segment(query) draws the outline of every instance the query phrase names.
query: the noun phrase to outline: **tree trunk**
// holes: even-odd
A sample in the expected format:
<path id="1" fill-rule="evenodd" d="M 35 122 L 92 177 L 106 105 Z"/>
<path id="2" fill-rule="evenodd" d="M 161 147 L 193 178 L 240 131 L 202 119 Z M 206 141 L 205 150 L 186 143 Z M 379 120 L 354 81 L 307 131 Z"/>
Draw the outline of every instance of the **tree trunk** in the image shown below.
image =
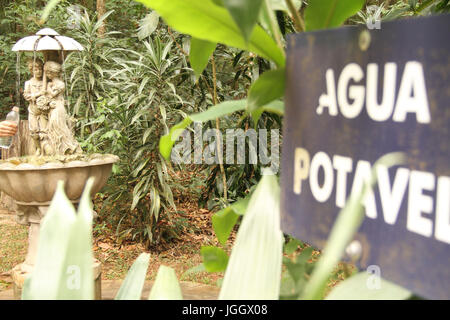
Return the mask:
<path id="1" fill-rule="evenodd" d="M 106 12 L 105 5 L 106 0 L 97 0 L 96 3 L 97 19 L 100 19 L 105 13 Z M 104 35 L 106 31 L 105 21 L 103 21 L 97 32 L 99 37 L 102 38 Z"/>

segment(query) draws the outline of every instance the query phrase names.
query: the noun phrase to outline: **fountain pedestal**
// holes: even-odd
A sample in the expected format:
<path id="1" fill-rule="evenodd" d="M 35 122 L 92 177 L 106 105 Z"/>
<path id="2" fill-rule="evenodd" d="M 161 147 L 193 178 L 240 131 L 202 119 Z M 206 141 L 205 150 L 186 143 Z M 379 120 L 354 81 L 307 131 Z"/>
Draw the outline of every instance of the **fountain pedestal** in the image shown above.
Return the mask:
<path id="1" fill-rule="evenodd" d="M 11 272 L 13 281 L 14 299 L 21 299 L 23 286 L 26 278 L 30 276 L 34 268 L 37 257 L 41 221 L 49 209 L 49 205 L 30 205 L 16 202 L 17 208 L 16 212 L 17 214 L 17 223 L 25 225 L 29 225 L 28 242 L 28 251 L 24 262 L 14 267 Z M 94 258 L 93 264 L 94 286 L 95 290 L 94 297 L 95 300 L 101 300 L 101 262 Z M 73 204 L 77 206 L 78 202 Z"/>
<path id="2" fill-rule="evenodd" d="M 0 189 L 14 199 L 16 206 L 17 222 L 29 226 L 28 251 L 24 262 L 16 266 L 12 271 L 15 297 L 20 299 L 25 278 L 30 275 L 36 262 L 41 221 L 47 212 L 59 181 L 64 181 L 65 191 L 68 198 L 76 207 L 82 194 L 86 182 L 90 177 L 94 177 L 94 183 L 91 190 L 91 195 L 96 194 L 106 183 L 112 170 L 112 164 L 119 160 L 117 156 L 111 155 L 98 156 L 88 161 L 73 161 L 66 163 L 47 163 L 43 165 L 34 165 L 27 163 L 23 163 L 16 165 L 9 163 L 0 163 Z M 101 299 L 101 263 L 97 260 L 93 260 L 95 288 L 95 299 Z"/>

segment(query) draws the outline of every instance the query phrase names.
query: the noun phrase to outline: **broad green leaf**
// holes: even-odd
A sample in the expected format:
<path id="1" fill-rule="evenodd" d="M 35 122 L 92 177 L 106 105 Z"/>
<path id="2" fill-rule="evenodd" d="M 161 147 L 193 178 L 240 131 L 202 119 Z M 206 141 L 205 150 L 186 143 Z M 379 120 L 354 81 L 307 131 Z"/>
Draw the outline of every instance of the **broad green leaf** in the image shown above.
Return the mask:
<path id="1" fill-rule="evenodd" d="M 306 31 L 309 31 L 337 27 L 341 25 L 349 18 L 358 12 L 363 6 L 366 0 L 310 0 L 305 10 L 305 19 Z"/>
<path id="2" fill-rule="evenodd" d="M 239 199 L 230 206 L 234 213 L 238 215 L 244 215 L 247 209 L 250 199 L 249 195 L 245 198 Z"/>
<path id="3" fill-rule="evenodd" d="M 231 205 L 221 210 L 213 215 L 212 220 L 212 226 L 219 241 L 223 246 L 226 242 L 230 234 L 238 219 L 239 215 L 244 215 L 248 205 L 249 198 L 245 198 L 237 201 Z"/>
<path id="4" fill-rule="evenodd" d="M 332 289 L 326 298 L 326 300 L 405 300 L 411 297 L 412 293 L 406 289 L 388 281 L 367 272 L 361 272 L 345 280 Z"/>
<path id="5" fill-rule="evenodd" d="M 93 207 L 91 199 L 91 190 L 94 183 L 94 178 L 90 177 L 87 182 L 82 195 L 75 221 L 70 230 L 67 251 L 65 258 L 64 273 L 59 288 L 58 299 L 71 300 L 94 300 L 94 278 L 93 267 L 94 259 L 92 251 L 92 235 Z"/>
<path id="6" fill-rule="evenodd" d="M 336 220 L 332 229 L 326 245 L 309 281 L 306 286 L 302 295 L 302 299 L 319 299 L 323 298 L 323 293 L 328 279 L 334 268 L 344 253 L 345 249 L 352 239 L 362 223 L 364 218 L 364 212 L 363 201 L 373 187 L 376 182 L 376 172 L 378 166 L 384 166 L 389 167 L 393 165 L 397 165 L 405 161 L 402 153 L 389 153 L 380 158 L 374 165 L 372 169 L 371 178 L 369 183 L 364 184 L 363 188 L 359 194 L 355 193 L 351 194 L 345 207 L 340 212 Z"/>
<path id="7" fill-rule="evenodd" d="M 65 258 L 68 253 L 68 247 L 69 235 L 76 218 L 75 210 L 72 204 L 68 199 L 64 192 L 64 182 L 59 180 L 56 191 L 49 208 L 41 223 L 37 257 L 32 276 L 28 285 L 28 290 L 23 290 L 22 299 L 27 300 L 31 299 L 48 300 L 54 300 L 58 298 L 58 293 L 61 281 L 66 272 L 65 267 Z"/>
<path id="8" fill-rule="evenodd" d="M 284 53 L 277 45 L 271 37 L 259 26 L 255 26 L 248 44 L 243 37 L 240 30 L 227 10 L 215 4 L 210 0 L 136 0 L 155 10 L 164 18 L 167 24 L 180 32 L 190 35 L 195 38 L 209 41 L 213 43 L 220 43 L 242 49 L 251 51 L 265 58 L 273 61 L 280 67 L 284 67 L 285 63 L 285 58 Z"/>
<path id="9" fill-rule="evenodd" d="M 116 296 L 114 300 L 141 300 L 142 290 L 144 286 L 146 274 L 148 268 L 150 256 L 148 253 L 142 253 L 136 260 L 131 267 Z"/>
<path id="10" fill-rule="evenodd" d="M 251 114 L 254 122 L 255 128 L 257 125 L 257 123 L 259 119 L 263 112 L 267 112 L 277 114 L 281 116 L 283 116 L 285 107 L 283 102 L 279 100 L 276 100 L 260 108 L 255 109 Z"/>
<path id="11" fill-rule="evenodd" d="M 230 206 L 229 206 L 214 214 L 212 218 L 212 225 L 215 233 L 219 241 L 224 246 L 227 240 L 230 234 L 239 217 Z"/>
<path id="12" fill-rule="evenodd" d="M 159 15 L 156 11 L 152 11 L 152 12 L 148 14 L 139 22 L 138 37 L 141 40 L 151 35 L 156 29 L 158 25 L 159 21 Z"/>
<path id="13" fill-rule="evenodd" d="M 174 270 L 172 268 L 161 265 L 159 269 L 154 283 L 150 292 L 148 300 L 183 300 L 181 289 Z"/>
<path id="14" fill-rule="evenodd" d="M 210 57 L 212 53 L 213 53 L 215 49 L 217 44 L 207 41 L 194 38 L 191 38 L 190 51 L 190 60 L 191 66 L 194 70 L 196 78 L 197 80 L 207 65 Z"/>
<path id="15" fill-rule="evenodd" d="M 289 242 L 284 246 L 284 253 L 289 255 L 290 254 L 294 253 L 298 248 L 298 247 L 301 243 L 300 241 L 294 238 L 291 238 Z"/>
<path id="16" fill-rule="evenodd" d="M 267 174 L 262 177 L 252 196 L 238 232 L 221 288 L 219 299 L 226 300 L 266 300 L 279 299 L 282 259 L 283 236 L 280 228 L 280 192 L 276 176 Z"/>
<path id="17" fill-rule="evenodd" d="M 203 246 L 201 249 L 201 253 L 203 260 L 203 264 L 205 268 L 209 272 L 220 272 L 225 271 L 228 263 L 228 256 L 226 252 L 222 249 L 218 247 L 212 246 Z"/>
<path id="18" fill-rule="evenodd" d="M 159 145 L 160 152 L 165 159 L 169 161 L 172 148 L 175 143 L 185 129 L 193 122 L 203 122 L 215 119 L 234 112 L 244 110 L 246 105 L 246 100 L 233 100 L 231 101 L 227 101 L 214 106 L 203 112 L 192 115 L 187 117 L 181 122 L 177 124 L 170 129 L 169 133 L 161 137 Z"/>
<path id="19" fill-rule="evenodd" d="M 279 98 L 284 96 L 285 86 L 285 68 L 280 69 L 268 71 L 262 74 L 252 85 L 249 91 L 248 100 L 248 105 L 247 107 L 249 112 L 254 112 L 257 108 L 262 107 L 275 100 Z"/>
<path id="20" fill-rule="evenodd" d="M 229 12 L 233 19 L 240 29 L 246 42 L 249 40 L 255 25 L 257 21 L 263 0 L 253 0 L 249 1 L 235 0 L 223 0 L 223 3 Z"/>
<path id="21" fill-rule="evenodd" d="M 284 115 L 285 106 L 283 101 L 276 100 L 278 101 L 274 101 L 262 107 L 262 110 L 266 112 L 273 113 L 282 116 Z"/>

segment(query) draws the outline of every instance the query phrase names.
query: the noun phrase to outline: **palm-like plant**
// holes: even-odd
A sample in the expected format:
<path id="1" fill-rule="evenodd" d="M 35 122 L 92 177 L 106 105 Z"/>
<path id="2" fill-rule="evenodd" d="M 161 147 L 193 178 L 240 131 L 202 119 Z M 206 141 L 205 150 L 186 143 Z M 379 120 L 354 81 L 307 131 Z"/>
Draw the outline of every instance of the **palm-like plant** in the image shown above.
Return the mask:
<path id="1" fill-rule="evenodd" d="M 181 118 L 183 108 L 194 104 L 179 94 L 181 87 L 176 84 L 187 69 L 184 60 L 178 55 L 173 53 L 173 41 L 156 36 L 143 42 L 143 52 L 121 49 L 117 51 L 118 55 L 111 60 L 117 69 L 105 71 L 107 75 L 103 85 L 108 87 L 108 94 L 102 102 L 97 103 L 96 110 L 97 116 L 89 122 L 94 123 L 99 127 L 86 139 L 85 146 L 95 151 L 108 150 L 122 158 L 111 184 L 112 188 L 108 189 L 109 199 L 116 203 L 113 218 L 119 234 L 146 241 L 147 245 L 159 242 L 162 237 L 176 237 L 176 230 L 172 226 L 171 212 L 176 209 L 170 185 L 170 178 L 165 160 L 158 155 L 158 140 L 153 138 L 168 131 L 168 126 Z"/>

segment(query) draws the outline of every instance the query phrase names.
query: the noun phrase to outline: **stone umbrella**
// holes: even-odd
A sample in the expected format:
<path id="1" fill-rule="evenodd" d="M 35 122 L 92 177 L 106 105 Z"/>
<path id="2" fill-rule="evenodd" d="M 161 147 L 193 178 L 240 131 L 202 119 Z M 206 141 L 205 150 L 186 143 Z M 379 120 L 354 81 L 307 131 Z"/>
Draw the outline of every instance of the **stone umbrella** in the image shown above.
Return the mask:
<path id="1" fill-rule="evenodd" d="M 51 60 L 62 63 L 64 59 L 64 51 L 83 51 L 83 46 L 75 40 L 69 37 L 60 35 L 54 30 L 50 28 L 43 28 L 34 35 L 25 37 L 16 42 L 12 49 L 13 52 L 43 52 L 45 60 Z"/>

